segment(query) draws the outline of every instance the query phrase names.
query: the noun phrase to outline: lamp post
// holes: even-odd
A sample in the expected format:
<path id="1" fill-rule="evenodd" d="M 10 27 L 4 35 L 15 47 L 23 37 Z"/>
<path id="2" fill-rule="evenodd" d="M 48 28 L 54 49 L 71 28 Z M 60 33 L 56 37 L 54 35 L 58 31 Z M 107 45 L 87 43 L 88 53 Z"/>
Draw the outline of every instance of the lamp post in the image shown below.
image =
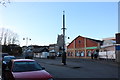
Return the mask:
<path id="1" fill-rule="evenodd" d="M 30 38 L 26 37 L 27 38 L 23 38 L 23 40 L 26 40 L 26 46 L 28 46 L 28 40 L 32 40 Z"/>

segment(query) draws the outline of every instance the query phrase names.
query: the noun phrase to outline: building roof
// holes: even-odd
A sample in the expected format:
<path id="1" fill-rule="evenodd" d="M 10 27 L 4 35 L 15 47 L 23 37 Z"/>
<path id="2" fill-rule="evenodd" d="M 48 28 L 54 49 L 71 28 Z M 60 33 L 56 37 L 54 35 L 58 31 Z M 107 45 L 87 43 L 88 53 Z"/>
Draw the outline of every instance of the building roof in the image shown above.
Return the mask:
<path id="1" fill-rule="evenodd" d="M 112 39 L 107 39 L 103 41 L 103 45 L 100 47 L 103 48 L 113 46 L 117 45 L 116 44 L 116 41 Z"/>
<path id="2" fill-rule="evenodd" d="M 79 35 L 79 36 L 74 39 L 68 46 L 75 40 L 80 37 L 81 37 L 92 40 L 93 41 L 100 43 L 101 46 L 103 42 L 103 41 L 90 38 L 84 37 Z"/>
<path id="3" fill-rule="evenodd" d="M 35 45 L 31 45 L 27 47 L 29 47 L 39 48 L 43 48 L 47 47 L 48 48 L 50 46 L 43 46 Z"/>
<path id="4" fill-rule="evenodd" d="M 116 40 L 115 37 L 109 37 L 107 38 L 103 38 L 103 40 Z"/>
<path id="5" fill-rule="evenodd" d="M 111 44 L 109 45 L 102 45 L 101 48 L 103 48 L 112 47 L 113 46 L 114 48 L 115 44 Z"/>
<path id="6" fill-rule="evenodd" d="M 88 38 L 86 39 L 88 39 L 101 43 L 104 41 L 94 39 Z"/>
<path id="7" fill-rule="evenodd" d="M 33 51 L 35 53 L 45 52 L 49 52 L 50 51 L 46 48 L 34 48 Z"/>

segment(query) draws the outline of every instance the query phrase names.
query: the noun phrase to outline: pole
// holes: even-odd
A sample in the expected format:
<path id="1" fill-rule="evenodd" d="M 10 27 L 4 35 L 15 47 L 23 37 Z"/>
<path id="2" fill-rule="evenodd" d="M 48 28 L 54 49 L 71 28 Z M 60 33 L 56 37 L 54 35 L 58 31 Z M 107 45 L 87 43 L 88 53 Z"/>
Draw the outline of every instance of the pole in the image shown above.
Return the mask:
<path id="1" fill-rule="evenodd" d="M 62 62 L 65 66 L 66 64 L 66 58 L 65 45 L 65 28 L 66 30 L 65 25 L 65 11 L 63 11 L 63 29 L 62 27 L 63 31 L 63 49 L 62 58 Z"/>
<path id="2" fill-rule="evenodd" d="M 26 37 L 27 38 L 23 38 L 23 40 L 26 40 L 26 46 L 28 46 L 28 40 L 32 40 L 30 38 Z"/>
<path id="3" fill-rule="evenodd" d="M 26 46 L 28 46 L 28 36 L 26 39 Z"/>

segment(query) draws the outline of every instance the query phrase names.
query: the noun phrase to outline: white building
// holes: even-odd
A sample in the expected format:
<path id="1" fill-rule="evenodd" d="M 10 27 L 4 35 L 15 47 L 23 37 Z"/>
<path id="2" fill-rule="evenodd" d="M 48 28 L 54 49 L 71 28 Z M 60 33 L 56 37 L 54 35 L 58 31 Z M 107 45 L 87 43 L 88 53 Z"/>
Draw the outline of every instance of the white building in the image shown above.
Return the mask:
<path id="1" fill-rule="evenodd" d="M 99 54 L 99 58 L 102 59 L 116 59 L 115 51 L 116 39 L 112 37 L 113 38 L 104 38 L 103 40 L 103 44 L 100 49 Z"/>

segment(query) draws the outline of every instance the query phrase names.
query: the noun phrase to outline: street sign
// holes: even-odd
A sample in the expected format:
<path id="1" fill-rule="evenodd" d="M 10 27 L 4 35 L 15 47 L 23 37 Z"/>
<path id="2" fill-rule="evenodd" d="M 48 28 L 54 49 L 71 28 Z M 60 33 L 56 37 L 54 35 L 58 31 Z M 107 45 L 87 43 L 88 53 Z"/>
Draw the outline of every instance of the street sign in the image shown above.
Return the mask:
<path id="1" fill-rule="evenodd" d="M 120 50 L 120 45 L 116 45 L 116 50 Z"/>

